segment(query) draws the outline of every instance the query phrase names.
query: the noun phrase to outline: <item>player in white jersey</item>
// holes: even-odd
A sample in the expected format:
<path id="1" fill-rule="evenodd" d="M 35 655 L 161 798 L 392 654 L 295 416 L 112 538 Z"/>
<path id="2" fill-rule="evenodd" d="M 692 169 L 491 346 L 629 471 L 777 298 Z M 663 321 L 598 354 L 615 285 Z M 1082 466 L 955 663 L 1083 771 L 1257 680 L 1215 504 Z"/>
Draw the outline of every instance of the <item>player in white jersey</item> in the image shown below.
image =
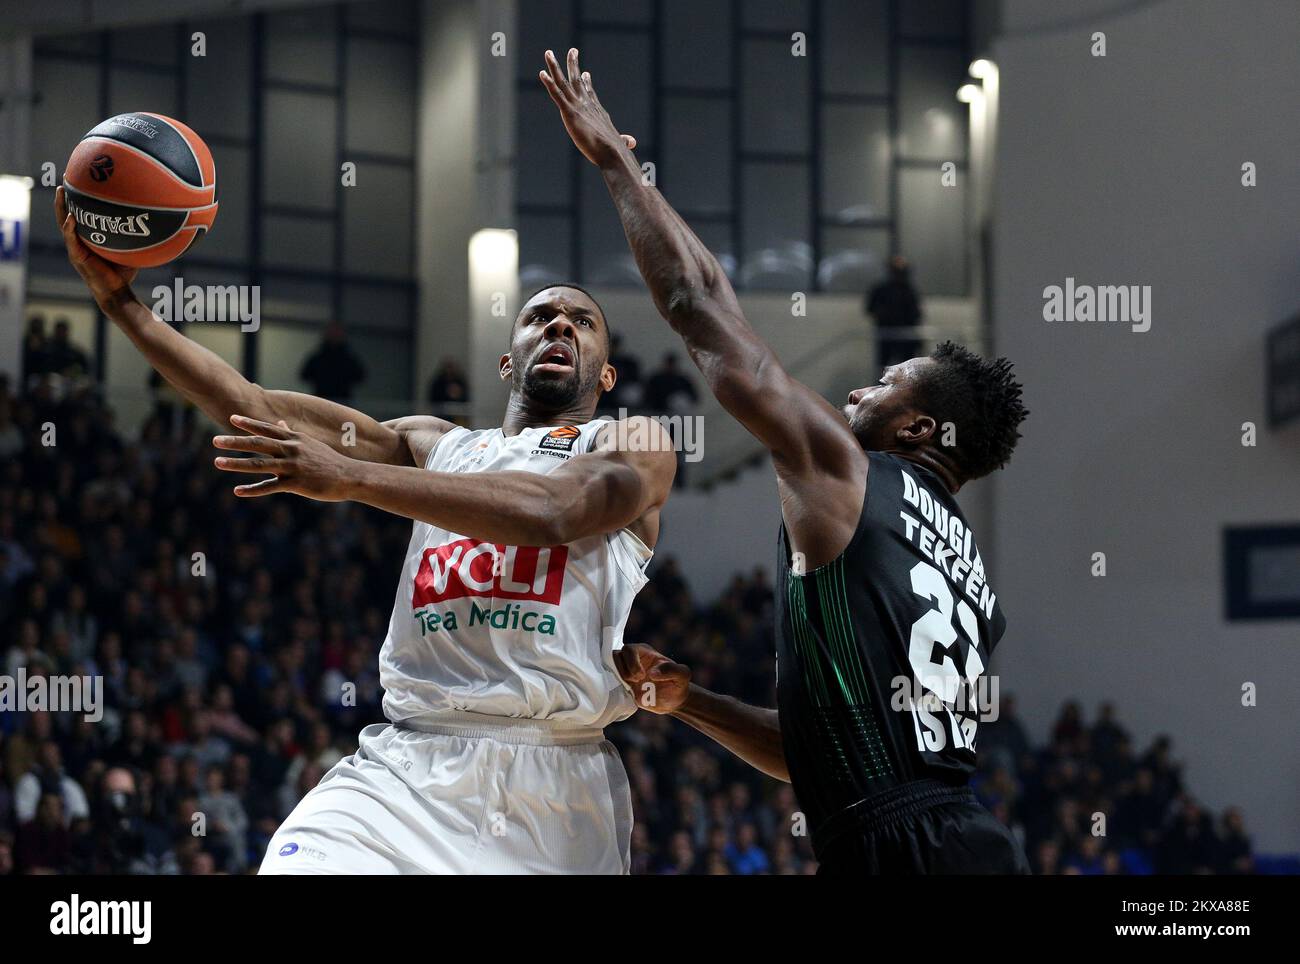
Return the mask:
<path id="1" fill-rule="evenodd" d="M 633 713 L 636 706 L 614 668 L 613 655 L 655 541 L 676 465 L 670 438 L 654 420 L 592 421 L 598 396 L 614 386 L 607 321 L 591 295 L 574 285 L 549 286 L 529 298 L 515 321 L 499 373 L 512 387 L 502 428 L 472 432 L 435 417 L 417 416 L 381 423 L 344 405 L 295 392 L 265 390 L 151 313 L 129 287 L 136 272 L 99 259 L 77 239 L 60 190 L 55 202 L 70 259 L 104 311 L 169 383 L 215 420 L 250 434 L 213 439 L 219 448 L 251 453 L 249 458 L 217 457 L 218 469 L 271 476 L 234 489 L 246 498 L 284 491 L 323 501 L 355 500 L 416 520 L 380 661 L 387 723 L 364 728 L 357 752 L 334 767 L 288 817 L 269 845 L 262 873 L 626 873 L 631 817 L 626 775 L 602 728 Z"/>

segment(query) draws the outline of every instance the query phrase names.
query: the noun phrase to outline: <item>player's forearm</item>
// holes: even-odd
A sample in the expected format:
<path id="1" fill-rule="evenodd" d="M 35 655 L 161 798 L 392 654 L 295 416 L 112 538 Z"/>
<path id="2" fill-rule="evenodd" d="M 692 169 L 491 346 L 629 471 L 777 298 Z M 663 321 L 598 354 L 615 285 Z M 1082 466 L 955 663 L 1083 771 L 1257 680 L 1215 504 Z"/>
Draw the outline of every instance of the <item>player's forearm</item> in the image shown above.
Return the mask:
<path id="1" fill-rule="evenodd" d="M 541 475 L 527 472 L 447 473 L 394 465 L 358 465 L 352 467 L 346 490 L 348 498 L 409 518 L 486 542 L 520 546 L 551 546 L 571 541 L 573 534 L 569 530 L 569 497 Z"/>
<path id="2" fill-rule="evenodd" d="M 274 414 L 267 404 L 264 391 L 211 351 L 183 335 L 158 317 L 127 290 L 104 309 L 107 315 L 132 342 L 150 365 L 181 394 L 197 406 L 215 422 L 224 427 L 230 415 L 237 413 L 270 420 Z"/>
<path id="3" fill-rule="evenodd" d="M 686 701 L 673 715 L 713 739 L 741 759 L 770 776 L 786 782 L 790 780 L 785 760 L 777 711 L 751 706 L 733 698 L 714 693 L 692 683 Z"/>
<path id="4" fill-rule="evenodd" d="M 636 263 L 661 315 L 686 339 L 688 346 L 705 352 L 761 345 L 740 312 L 731 284 L 716 258 L 655 187 L 644 184 L 634 156 L 626 149 L 618 151 L 601 171 L 613 199 Z"/>

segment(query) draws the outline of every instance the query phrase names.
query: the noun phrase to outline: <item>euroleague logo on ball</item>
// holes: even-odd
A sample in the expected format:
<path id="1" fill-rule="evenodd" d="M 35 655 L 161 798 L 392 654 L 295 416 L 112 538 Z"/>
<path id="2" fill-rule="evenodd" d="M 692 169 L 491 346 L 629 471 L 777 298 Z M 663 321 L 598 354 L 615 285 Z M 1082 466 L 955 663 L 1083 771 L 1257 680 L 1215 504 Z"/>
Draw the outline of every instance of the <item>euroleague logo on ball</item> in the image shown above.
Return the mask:
<path id="1" fill-rule="evenodd" d="M 114 168 L 114 163 L 112 158 L 104 153 L 94 158 L 89 165 L 89 173 L 93 180 L 97 182 L 105 182 L 112 175 Z"/>

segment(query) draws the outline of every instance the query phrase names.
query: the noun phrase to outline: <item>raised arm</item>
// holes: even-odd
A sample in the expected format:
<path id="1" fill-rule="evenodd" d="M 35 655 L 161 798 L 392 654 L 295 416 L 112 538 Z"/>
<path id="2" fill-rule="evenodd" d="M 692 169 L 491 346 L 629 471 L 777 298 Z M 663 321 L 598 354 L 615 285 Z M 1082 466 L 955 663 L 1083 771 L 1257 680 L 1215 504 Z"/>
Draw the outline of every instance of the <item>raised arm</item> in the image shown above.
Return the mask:
<path id="1" fill-rule="evenodd" d="M 738 757 L 767 775 L 786 782 L 790 779 L 784 755 L 777 711 L 751 706 L 733 698 L 720 695 L 690 682 L 690 670 L 643 644 L 627 644 L 615 653 L 616 668 L 640 708 L 659 714 L 675 716 L 711 738 Z"/>
<path id="2" fill-rule="evenodd" d="M 773 352 L 746 321 L 730 283 L 716 259 L 652 184 L 647 184 L 636 159 L 597 98 L 589 73 L 580 72 L 576 50 L 569 50 L 567 69 L 561 68 L 551 51 L 546 54 L 547 69 L 539 74 L 577 148 L 600 169 L 615 204 L 636 262 L 659 312 L 679 334 L 716 398 L 779 459 L 797 473 L 814 463 L 823 470 L 836 471 L 849 460 L 861 460 L 861 453 L 842 416 L 820 396 L 789 376 Z"/>
<path id="3" fill-rule="evenodd" d="M 217 448 L 254 453 L 252 458 L 217 457 L 215 465 L 225 471 L 272 476 L 234 489 L 236 495 L 250 497 L 286 491 L 322 501 L 356 501 L 484 541 L 518 546 L 552 546 L 629 527 L 650 546 L 658 535 L 658 512 L 670 493 L 677 462 L 669 440 L 658 422 L 640 417 L 613 423 L 599 435 L 594 451 L 573 457 L 549 475 L 516 471 L 463 473 L 430 471 L 399 465 L 365 465 L 340 455 L 316 440 L 282 426 L 235 416 L 234 424 L 251 435 L 215 437 Z"/>
<path id="4" fill-rule="evenodd" d="M 298 392 L 268 390 L 250 381 L 216 354 L 181 334 L 138 300 L 130 285 L 138 271 L 113 264 L 93 253 L 76 235 L 74 222 L 67 210 L 62 187 L 56 191 L 55 207 L 70 262 L 84 280 L 102 312 L 120 328 L 157 372 L 217 424 L 225 427 L 233 414 L 243 414 L 267 422 L 285 422 L 289 427 L 317 439 L 344 454 L 363 461 L 402 465 L 423 464 L 422 457 L 441 433 L 452 427 L 441 419 L 419 416 L 383 423 L 347 406 Z"/>

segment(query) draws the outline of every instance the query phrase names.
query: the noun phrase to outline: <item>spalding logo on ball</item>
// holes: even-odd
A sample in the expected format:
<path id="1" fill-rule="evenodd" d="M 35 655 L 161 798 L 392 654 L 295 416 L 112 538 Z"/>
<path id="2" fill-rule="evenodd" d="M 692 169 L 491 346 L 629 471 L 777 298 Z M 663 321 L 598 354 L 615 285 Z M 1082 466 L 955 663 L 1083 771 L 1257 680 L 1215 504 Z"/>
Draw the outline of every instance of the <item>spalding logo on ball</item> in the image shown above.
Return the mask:
<path id="1" fill-rule="evenodd" d="M 100 123 L 83 137 L 69 159 L 64 178 L 65 197 L 69 212 L 73 215 L 78 236 L 92 251 L 112 262 L 131 267 L 155 267 L 181 256 L 213 223 L 217 212 L 215 167 L 209 148 L 193 130 L 176 120 L 154 113 L 135 112 L 118 115 Z"/>

